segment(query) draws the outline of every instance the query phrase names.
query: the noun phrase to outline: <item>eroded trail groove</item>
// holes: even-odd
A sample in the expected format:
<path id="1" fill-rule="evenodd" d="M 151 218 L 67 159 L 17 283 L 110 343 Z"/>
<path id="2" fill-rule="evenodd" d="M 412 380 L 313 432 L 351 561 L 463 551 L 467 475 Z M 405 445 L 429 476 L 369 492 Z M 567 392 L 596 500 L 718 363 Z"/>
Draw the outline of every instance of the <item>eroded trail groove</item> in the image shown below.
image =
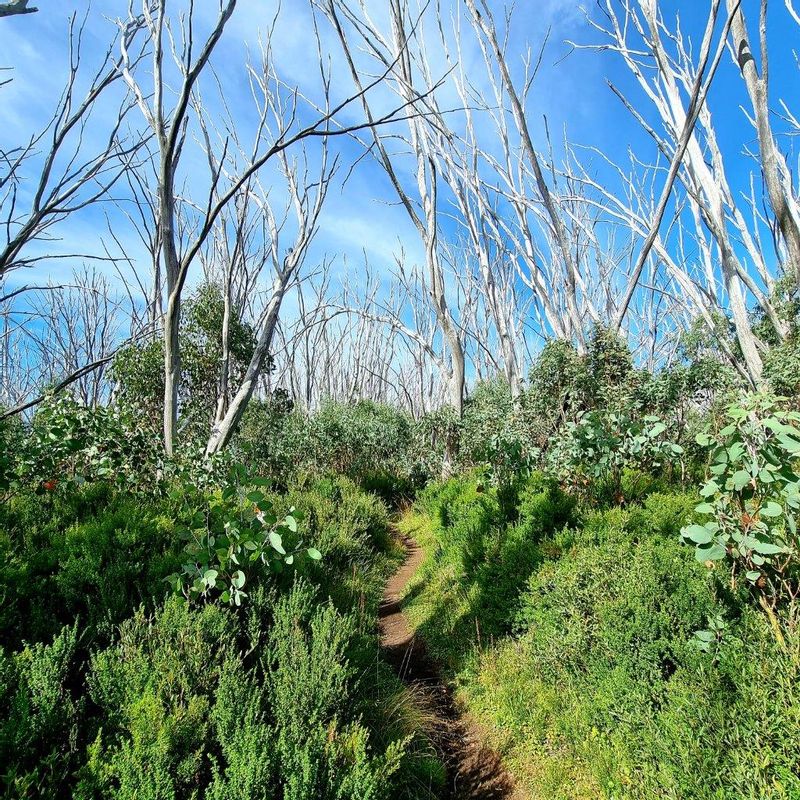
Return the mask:
<path id="1" fill-rule="evenodd" d="M 381 642 L 386 658 L 404 682 L 420 689 L 420 693 L 429 699 L 435 722 L 432 737 L 447 769 L 448 789 L 443 800 L 518 800 L 513 781 L 504 768 L 499 754 L 482 743 L 479 730 L 460 713 L 449 689 L 442 680 L 437 669 L 425 652 L 424 644 L 412 631 L 401 608 L 400 599 L 405 588 L 422 562 L 424 553 L 411 538 L 402 538 L 407 553 L 404 563 L 388 581 L 379 611 L 379 625 Z"/>

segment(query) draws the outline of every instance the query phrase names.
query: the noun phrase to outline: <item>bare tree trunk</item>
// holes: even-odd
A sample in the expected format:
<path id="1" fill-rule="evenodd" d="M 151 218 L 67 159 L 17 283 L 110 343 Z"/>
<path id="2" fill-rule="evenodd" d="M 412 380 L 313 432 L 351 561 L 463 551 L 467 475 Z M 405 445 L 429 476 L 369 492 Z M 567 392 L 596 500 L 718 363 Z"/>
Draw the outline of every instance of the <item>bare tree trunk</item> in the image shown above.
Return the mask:
<path id="1" fill-rule="evenodd" d="M 569 318 L 579 352 L 583 352 L 585 348 L 582 317 L 578 309 L 576 288 L 577 268 L 563 221 L 549 187 L 537 152 L 534 146 L 524 109 L 519 94 L 510 74 L 504 53 L 499 40 L 491 11 L 485 0 L 481 0 L 482 12 L 478 11 L 475 0 L 465 0 L 475 26 L 486 37 L 501 74 L 504 87 L 509 99 L 514 120 L 518 130 L 524 152 L 533 170 L 537 187 L 547 214 L 553 235 L 557 243 L 559 252 L 564 265 L 564 277 L 566 285 L 566 301 Z"/>
<path id="2" fill-rule="evenodd" d="M 251 398 L 269 354 L 286 288 L 285 278 L 281 277 L 276 283 L 268 306 L 262 331 L 244 378 L 232 400 L 224 417 L 214 428 L 206 448 L 206 455 L 213 455 L 226 447 L 235 432 Z"/>
<path id="3" fill-rule="evenodd" d="M 758 69 L 750 43 L 746 22 L 740 3 L 736 0 L 726 0 L 729 13 L 733 14 L 732 32 L 737 59 L 752 105 L 757 133 L 764 181 L 771 206 L 786 245 L 788 262 L 786 272 L 793 273 L 800 288 L 800 211 L 792 192 L 791 177 L 785 159 L 778 149 L 771 125 L 768 90 L 769 86 L 769 68 L 766 25 L 767 0 L 761 0 L 760 30 L 761 54 L 761 75 Z"/>

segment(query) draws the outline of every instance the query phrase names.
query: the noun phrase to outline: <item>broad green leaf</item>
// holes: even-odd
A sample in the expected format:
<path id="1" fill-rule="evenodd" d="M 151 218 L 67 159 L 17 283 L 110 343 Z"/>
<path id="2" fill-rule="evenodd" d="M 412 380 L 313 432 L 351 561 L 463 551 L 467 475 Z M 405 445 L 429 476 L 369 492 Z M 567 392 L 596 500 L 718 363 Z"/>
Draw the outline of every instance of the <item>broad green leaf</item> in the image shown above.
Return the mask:
<path id="1" fill-rule="evenodd" d="M 710 561 L 715 561 L 723 559 L 727 554 L 727 549 L 717 542 L 713 542 L 705 545 L 698 545 L 695 549 L 695 556 L 697 560 L 701 562 Z"/>
<path id="2" fill-rule="evenodd" d="M 282 544 L 282 538 L 279 533 L 272 531 L 269 535 L 269 540 L 272 548 L 282 555 L 287 554 Z"/>
<path id="3" fill-rule="evenodd" d="M 237 570 L 231 577 L 231 583 L 236 589 L 240 589 L 245 584 L 246 578 L 244 574 L 241 570 Z"/>
<path id="4" fill-rule="evenodd" d="M 778 503 L 771 501 L 765 504 L 760 510 L 760 515 L 772 518 L 781 516 L 783 513 L 782 507 Z"/>
<path id="5" fill-rule="evenodd" d="M 737 470 L 732 477 L 732 483 L 733 487 L 736 491 L 740 491 L 751 482 L 751 475 L 745 470 Z"/>
<path id="6" fill-rule="evenodd" d="M 696 524 L 687 526 L 682 531 L 683 536 L 698 544 L 707 544 L 711 542 L 713 538 L 711 531 L 704 527 Z"/>
<path id="7" fill-rule="evenodd" d="M 753 548 L 758 553 L 767 556 L 785 552 L 785 548 L 772 542 L 757 540 Z"/>
<path id="8" fill-rule="evenodd" d="M 744 446 L 740 442 L 736 442 L 727 449 L 728 459 L 733 463 L 740 461 L 746 452 Z"/>
<path id="9" fill-rule="evenodd" d="M 704 485 L 700 491 L 700 495 L 703 497 L 709 497 L 713 495 L 719 491 L 719 486 L 716 481 L 711 480 Z"/>
<path id="10" fill-rule="evenodd" d="M 780 443 L 787 452 L 794 455 L 800 453 L 800 442 L 790 437 L 783 435 L 779 435 L 777 438 Z"/>
<path id="11" fill-rule="evenodd" d="M 322 555 L 318 549 L 312 547 L 307 549 L 307 553 L 308 557 L 314 560 L 318 561 L 322 559 Z"/>

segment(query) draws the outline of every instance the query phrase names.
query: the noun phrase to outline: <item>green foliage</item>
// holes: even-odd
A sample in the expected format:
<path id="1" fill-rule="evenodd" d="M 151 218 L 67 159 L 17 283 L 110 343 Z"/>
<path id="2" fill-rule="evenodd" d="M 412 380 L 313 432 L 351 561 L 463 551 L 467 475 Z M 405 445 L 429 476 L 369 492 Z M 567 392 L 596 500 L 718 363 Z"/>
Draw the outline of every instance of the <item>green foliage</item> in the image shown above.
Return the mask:
<path id="1" fill-rule="evenodd" d="M 254 484 L 242 470 L 235 470 L 229 490 L 207 491 L 176 483 L 168 495 L 156 500 L 130 499 L 106 483 L 86 483 L 70 492 L 20 495 L 0 510 L 4 564 L 0 623 L 6 648 L 0 654 L 0 797 L 148 798 L 245 797 L 360 799 L 429 797 L 416 782 L 437 764 L 413 714 L 403 726 L 390 719 L 397 709 L 385 706 L 386 679 L 375 686 L 376 663 L 375 620 L 383 581 L 397 558 L 386 531 L 386 506 L 343 477 L 318 478 L 283 495 Z M 185 603 L 178 596 L 164 599 L 164 577 L 187 559 L 178 532 L 201 511 L 207 533 L 251 521 L 256 503 L 284 521 L 291 507 L 325 555 L 324 562 L 303 559 L 290 571 L 275 575 L 264 563 L 258 577 L 248 573 L 246 608 L 232 608 L 222 603 Z M 287 529 L 287 542 L 298 534 Z"/>
<path id="2" fill-rule="evenodd" d="M 39 406 L 28 430 L 15 436 L 15 450 L 5 455 L 11 466 L 6 468 L 5 487 L 15 493 L 31 487 L 40 492 L 52 492 L 65 485 L 81 485 L 88 480 L 103 480 L 128 490 L 146 491 L 152 488 L 158 457 L 158 442 L 137 426 L 130 414 L 116 406 L 91 409 L 78 402 L 68 392 L 48 398 Z"/>
<path id="3" fill-rule="evenodd" d="M 509 485 L 527 477 L 538 460 L 539 453 L 532 441 L 526 410 L 521 402 L 514 402 L 509 388 L 505 381 L 498 379 L 494 381 L 478 384 L 465 405 L 464 416 L 460 427 L 459 448 L 459 460 L 466 465 L 482 465 L 490 482 L 500 485 Z"/>
<path id="4" fill-rule="evenodd" d="M 794 467 L 800 448 L 799 413 L 780 410 L 775 399 L 769 396 L 754 394 L 728 409 L 728 424 L 716 434 L 701 434 L 699 443 L 711 448 L 709 478 L 699 492 L 704 500 L 695 511 L 712 519 L 702 524 L 691 524 L 681 530 L 683 538 L 694 545 L 698 561 L 730 560 L 734 575 L 742 575 L 773 608 L 780 600 L 794 599 L 800 591 L 798 583 L 798 538 L 796 517 L 800 504 L 800 479 Z"/>
<path id="5" fill-rule="evenodd" d="M 597 326 L 588 344 L 586 355 L 579 355 L 571 344 L 561 341 L 548 342 L 531 369 L 528 388 L 522 399 L 529 451 L 539 447 L 543 460 L 574 487 L 596 496 L 620 500 L 626 468 L 629 476 L 638 470 L 645 482 L 653 477 L 646 471 L 660 462 L 682 477 L 697 455 L 693 435 L 704 421 L 708 406 L 713 408 L 739 384 L 731 369 L 722 363 L 699 332 L 685 339 L 681 361 L 653 374 L 635 368 L 626 343 L 606 329 Z M 653 448 L 642 438 L 656 424 L 664 424 L 667 431 L 652 444 L 665 446 Z M 602 464 L 594 464 L 594 451 L 599 449 Z M 634 498 L 641 494 L 641 487 L 632 486 Z M 588 486 L 593 481 L 599 481 L 597 486 Z"/>
<path id="6" fill-rule="evenodd" d="M 294 406 L 284 395 L 263 400 L 252 398 L 244 414 L 237 439 L 237 444 L 243 451 L 249 466 L 273 477 L 275 481 L 285 483 L 292 474 L 301 457 L 300 446 L 306 433 L 305 420 L 300 413 L 292 413 Z"/>
<path id="7" fill-rule="evenodd" d="M 764 358 L 764 376 L 774 391 L 778 394 L 796 398 L 800 392 L 800 338 L 796 332 L 786 341 L 771 348 Z"/>
<path id="8" fill-rule="evenodd" d="M 383 467 L 389 470 L 400 467 L 394 462 L 407 448 L 410 436 L 410 421 L 405 415 L 389 407 L 366 401 L 361 401 L 353 405 L 326 403 L 312 419 L 312 447 L 311 458 L 316 464 L 353 478 L 368 474 Z"/>
<path id="9" fill-rule="evenodd" d="M 585 495 L 603 490 L 609 491 L 616 502 L 624 501 L 623 478 L 625 470 L 644 476 L 652 475 L 671 459 L 679 457 L 684 452 L 681 446 L 666 439 L 667 426 L 655 416 L 636 418 L 624 413 L 603 413 L 599 411 L 589 411 L 576 423 L 568 423 L 563 434 L 554 444 L 548 454 L 549 469 L 565 484 Z"/>
<path id="10" fill-rule="evenodd" d="M 310 797 L 377 800 L 390 794 L 387 779 L 399 768 L 403 742 L 393 743 L 384 754 L 370 756 L 367 731 L 348 721 L 350 691 L 355 673 L 347 658 L 347 645 L 356 630 L 354 617 L 339 617 L 331 605 L 315 609 L 310 595 L 297 590 L 277 604 L 274 623 L 269 635 L 266 662 L 271 678 L 274 713 L 283 722 L 277 732 L 276 753 L 285 776 L 284 797 L 299 800 Z"/>
<path id="11" fill-rule="evenodd" d="M 368 488 L 378 489 L 389 500 L 412 489 L 418 478 L 416 464 L 408 459 L 412 448 L 413 426 L 409 416 L 391 407 L 367 401 L 350 404 L 327 402 L 316 412 L 311 414 L 291 410 L 284 397 L 253 403 L 245 415 L 238 443 L 245 453 L 251 467 L 270 476 L 281 486 L 304 474 L 338 473 L 347 476 Z"/>
<path id="12" fill-rule="evenodd" d="M 20 452 L 25 440 L 25 430 L 19 417 L 12 417 L 0 421 L 0 497 L 11 488 L 12 482 L 18 478 L 18 473 L 15 454 Z"/>
<path id="13" fill-rule="evenodd" d="M 422 416 L 416 423 L 413 430 L 410 453 L 407 458 L 414 472 L 424 478 L 440 476 L 446 453 L 452 449 L 452 443 L 458 439 L 461 433 L 461 423 L 452 407 L 446 405 Z"/>
<path id="14" fill-rule="evenodd" d="M 76 797 L 112 796 L 116 798 L 209 797 L 341 798 L 388 798 L 388 778 L 400 767 L 404 742 L 393 742 L 383 751 L 375 751 L 368 731 L 360 725 L 354 711 L 355 674 L 347 659 L 356 634 L 353 619 L 318 601 L 310 587 L 298 585 L 286 596 L 277 600 L 261 593 L 254 597 L 254 615 L 249 627 L 250 653 L 258 646 L 262 653 L 252 665 L 237 655 L 236 626 L 230 625 L 230 611 L 209 605 L 199 611 L 171 601 L 153 619 L 139 613 L 121 627 L 118 644 L 93 656 L 89 684 L 91 696 L 108 721 L 90 747 L 90 757 L 82 771 Z"/>
<path id="15" fill-rule="evenodd" d="M 632 355 L 626 341 L 610 330 L 598 325 L 594 330 L 588 346 L 586 365 L 587 392 L 594 401 L 595 406 L 616 407 L 625 402 L 635 383 L 637 377 L 634 372 Z"/>
<path id="16" fill-rule="evenodd" d="M 158 437 L 163 425 L 164 381 L 164 344 L 162 339 L 158 338 L 149 341 L 134 343 L 124 346 L 117 351 L 110 367 L 110 376 L 117 386 L 116 397 L 118 403 L 136 416 L 139 424 L 147 428 L 153 437 Z"/>
<path id="17" fill-rule="evenodd" d="M 531 573 L 552 552 L 546 541 L 556 528 L 562 527 L 572 519 L 574 502 L 552 482 L 538 473 L 519 485 L 510 509 L 504 502 L 502 492 L 495 488 L 488 489 L 472 478 L 454 479 L 440 485 L 432 485 L 420 495 L 419 505 L 426 510 L 433 522 L 432 529 L 422 536 L 429 555 L 409 591 L 415 598 L 408 609 L 412 619 L 418 625 L 432 654 L 443 664 L 456 668 L 474 645 L 510 631 L 519 597 Z"/>
<path id="18" fill-rule="evenodd" d="M 92 636 L 108 635 L 111 626 L 127 617 L 135 606 L 165 596 L 163 578 L 181 563 L 174 523 L 166 518 L 166 506 L 146 505 L 115 493 L 106 485 L 87 484 L 71 492 L 26 495 L 12 499 L 0 515 L 0 641 L 16 645 L 22 640 L 49 641 L 63 625 L 70 625 L 77 617 Z"/>
<path id="19" fill-rule="evenodd" d="M 754 321 L 754 332 L 768 347 L 763 357 L 764 367 L 763 376 L 773 391 L 780 395 L 796 398 L 800 387 L 800 295 L 795 277 L 788 273 L 775 283 L 770 299 L 776 314 L 784 328 L 779 336 L 772 321 L 766 314 L 758 313 Z"/>
<path id="20" fill-rule="evenodd" d="M 526 394 L 531 414 L 538 422 L 539 436 L 536 441 L 539 446 L 545 446 L 550 436 L 569 420 L 574 420 L 586 406 L 585 366 L 584 362 L 570 343 L 562 340 L 551 340 L 546 343 L 530 371 L 529 378 L 529 387 Z"/>
<path id="21" fill-rule="evenodd" d="M 183 442 L 207 439 L 213 417 L 220 384 L 221 365 L 223 360 L 223 322 L 225 311 L 222 290 L 214 284 L 203 284 L 184 303 L 179 340 L 181 355 L 181 374 L 179 386 L 180 428 Z M 117 403 L 127 410 L 153 436 L 157 436 L 162 426 L 164 389 L 164 344 L 162 339 L 130 344 L 116 354 L 110 373 L 117 386 Z M 255 335 L 250 325 L 242 321 L 240 309 L 231 308 L 228 335 L 229 359 L 229 386 L 233 391 L 240 384 L 255 347 Z"/>
<path id="22" fill-rule="evenodd" d="M 641 506 L 574 512 L 565 496 L 546 491 L 547 482 L 536 477 L 517 499 L 514 522 L 501 512 L 492 491 L 477 491 L 475 482 L 453 481 L 424 491 L 418 509 L 405 523 L 425 547 L 426 560 L 406 599 L 406 611 L 438 660 L 457 678 L 461 698 L 505 756 L 521 788 L 531 796 L 564 799 L 649 800 L 652 796 L 685 800 L 785 799 L 800 794 L 795 746 L 800 739 L 800 700 L 795 685 L 800 673 L 800 640 L 794 627 L 778 639 L 766 618 L 752 611 L 743 594 L 730 592 L 727 577 L 698 563 L 679 541 L 678 532 L 691 516 L 697 499 L 691 494 L 651 493 Z M 518 551 L 494 544 L 508 541 L 525 544 Z M 697 637 L 698 628 L 712 631 L 707 642 Z"/>
<path id="23" fill-rule="evenodd" d="M 40 643 L 26 646 L 19 652 L 10 655 L 0 652 L 0 763 L 2 767 L 0 782 L 3 797 L 20 799 L 58 796 L 69 769 L 77 755 L 79 723 L 83 703 L 73 700 L 70 689 L 76 667 L 75 660 L 77 629 L 73 627 L 63 629 L 48 646 Z"/>
<path id="24" fill-rule="evenodd" d="M 231 469 L 226 487 L 211 499 L 188 485 L 174 493 L 180 503 L 179 517 L 187 522 L 176 531 L 179 538 L 185 540 L 184 553 L 188 560 L 183 565 L 180 573 L 174 573 L 165 579 L 175 592 L 191 600 L 218 600 L 239 607 L 247 594 L 244 589 L 264 567 L 280 572 L 284 565 L 292 566 L 297 556 L 301 553 L 317 561 L 322 557 L 315 547 L 304 548 L 298 537 L 298 520 L 293 508 L 280 520 L 260 487 L 269 481 L 250 477 L 242 466 Z"/>

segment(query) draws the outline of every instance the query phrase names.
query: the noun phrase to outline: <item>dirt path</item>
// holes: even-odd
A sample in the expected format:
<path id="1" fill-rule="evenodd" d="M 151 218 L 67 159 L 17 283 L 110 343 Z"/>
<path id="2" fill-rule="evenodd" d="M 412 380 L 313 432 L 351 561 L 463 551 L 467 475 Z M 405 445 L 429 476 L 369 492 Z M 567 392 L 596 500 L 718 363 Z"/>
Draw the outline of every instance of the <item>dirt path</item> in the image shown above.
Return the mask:
<path id="1" fill-rule="evenodd" d="M 511 778 L 504 768 L 498 754 L 482 744 L 480 732 L 474 724 L 461 715 L 448 688 L 442 681 L 435 666 L 426 655 L 422 641 L 414 635 L 400 607 L 400 599 L 404 590 L 422 561 L 424 554 L 412 539 L 404 539 L 407 555 L 403 564 L 387 583 L 379 613 L 379 626 L 382 645 L 386 658 L 404 682 L 419 687 L 424 695 L 429 698 L 436 720 L 432 737 L 447 769 L 448 777 L 448 792 L 442 800 L 519 800 Z"/>

